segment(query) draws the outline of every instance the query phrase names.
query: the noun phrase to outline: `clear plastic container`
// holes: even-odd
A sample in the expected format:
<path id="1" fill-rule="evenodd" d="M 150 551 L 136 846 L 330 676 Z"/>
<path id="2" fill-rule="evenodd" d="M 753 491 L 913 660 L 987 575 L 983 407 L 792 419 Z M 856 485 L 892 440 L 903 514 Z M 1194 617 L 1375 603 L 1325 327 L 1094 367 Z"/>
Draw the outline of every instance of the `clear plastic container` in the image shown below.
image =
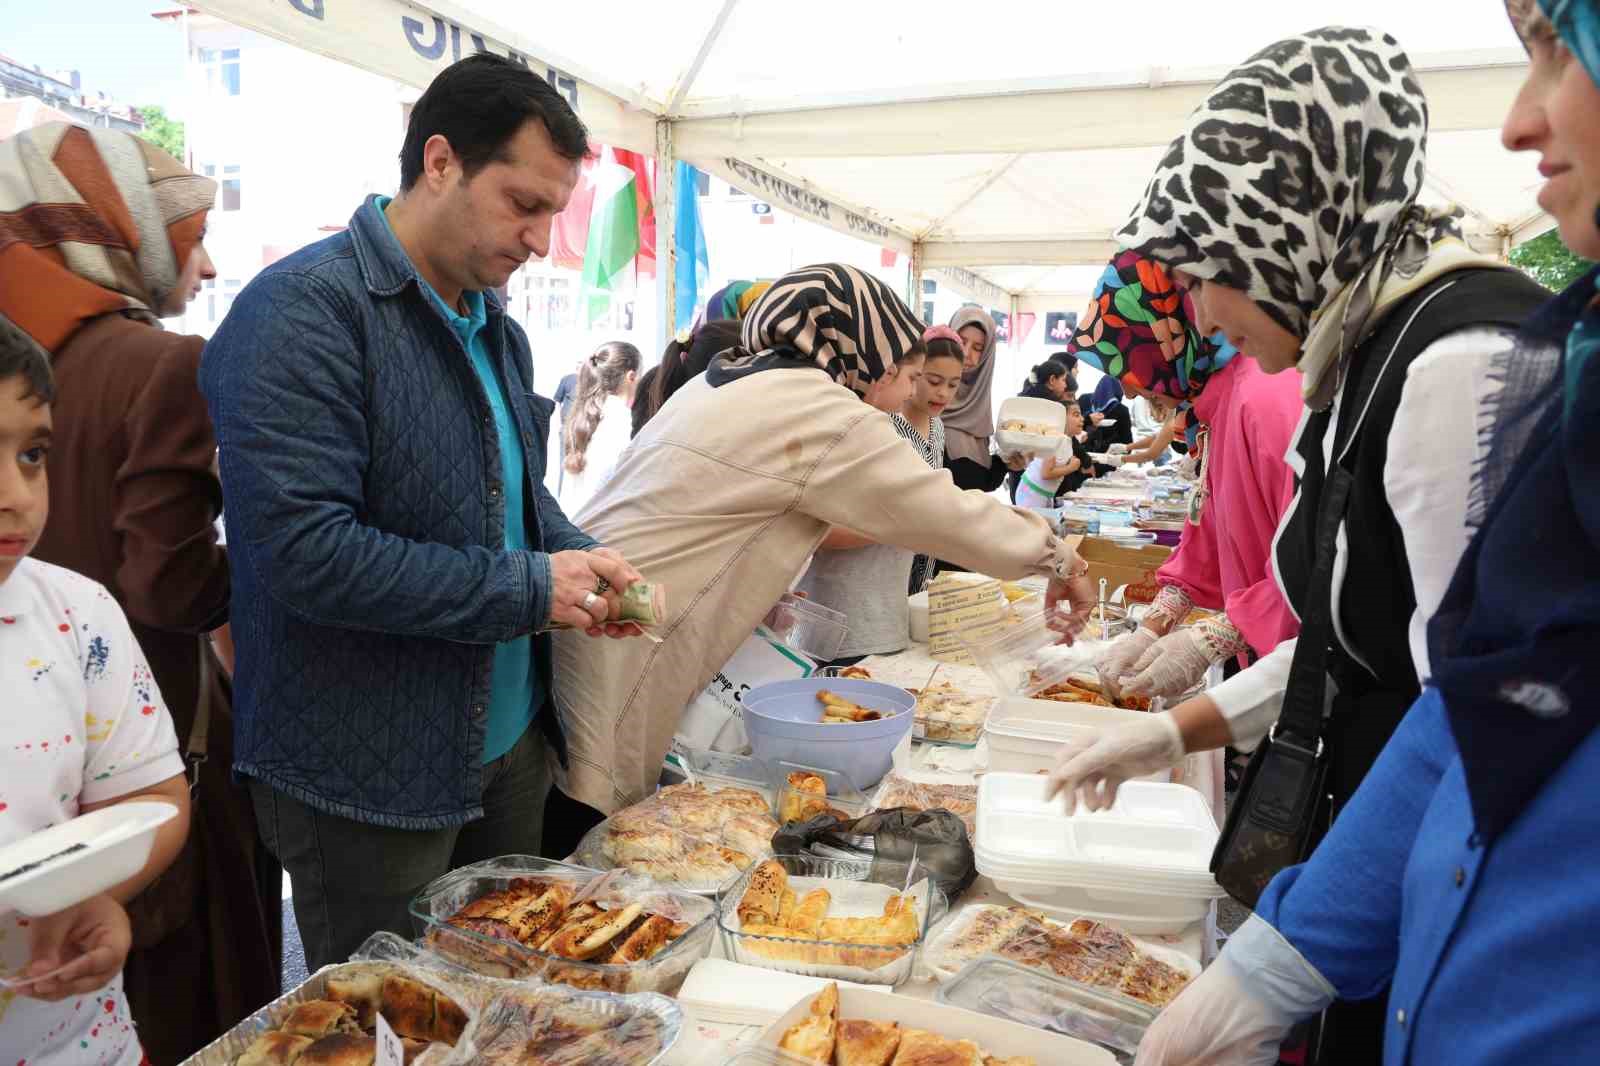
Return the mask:
<path id="1" fill-rule="evenodd" d="M 1079 641 L 1069 645 L 1061 643 L 1062 635 L 1048 626 L 1045 612 L 1041 609 L 1030 613 L 1017 624 L 1003 630 L 991 639 L 963 642 L 976 663 L 989 677 L 1002 696 L 1032 696 L 1068 680 L 1073 674 L 1092 669 L 1100 644 L 1090 641 Z"/>
<path id="2" fill-rule="evenodd" d="M 780 823 L 806 820 L 819 814 L 832 813 L 844 820 L 860 817 L 869 810 L 868 797 L 853 785 L 847 776 L 837 771 L 779 760 L 771 764 L 771 786 L 777 799 L 775 812 Z M 819 781 L 822 791 L 815 791 Z"/>
<path id="3" fill-rule="evenodd" d="M 974 960 L 936 993 L 938 1002 L 985 1014 L 1093 1043 L 1118 1055 L 1122 1061 L 1130 1061 L 1152 1018 L 1142 1012 L 1128 1010 L 1117 1004 L 1100 1002 L 1097 996 L 1008 960 L 990 957 Z"/>
<path id="4" fill-rule="evenodd" d="M 416 930 L 428 949 L 474 972 L 502 978 L 535 978 L 583 989 L 612 992 L 670 992 L 679 987 L 691 966 L 707 954 L 712 942 L 714 907 L 702 896 L 661 886 L 644 877 L 619 871 L 603 875 L 600 871 L 528 856 L 509 856 L 458 869 L 429 883 L 409 906 Z M 643 909 L 642 919 L 655 914 L 688 927 L 649 959 L 625 964 L 575 960 L 539 950 L 533 946 L 449 924 L 449 920 L 469 904 L 492 893 L 507 890 L 523 879 L 568 885 L 575 894 L 567 909 L 587 900 L 612 913 L 636 904 Z M 622 935 L 611 942 L 620 946 Z"/>
<path id="5" fill-rule="evenodd" d="M 769 632 L 787 646 L 821 662 L 837 659 L 849 631 L 847 616 L 822 604 L 786 593 L 767 615 L 764 623 Z"/>
<path id="6" fill-rule="evenodd" d="M 747 932 L 737 910 L 760 866 L 754 867 L 717 895 L 717 919 L 726 956 L 733 962 L 811 976 L 867 984 L 898 985 L 912 975 L 917 953 L 928 932 L 946 913 L 945 897 L 919 865 L 908 871 L 906 865 L 857 860 L 828 859 L 812 855 L 773 856 L 787 874 L 787 888 L 800 898 L 815 889 L 827 889 L 831 898 L 824 919 L 881 918 L 888 899 L 904 890 L 916 906 L 916 939 L 908 944 L 880 945 Z"/>
<path id="7" fill-rule="evenodd" d="M 766 762 L 753 756 L 718 752 L 700 748 L 676 747 L 669 757 L 696 782 L 713 792 L 728 788 L 745 789 L 763 794 L 770 802 L 774 800 L 772 770 Z"/>

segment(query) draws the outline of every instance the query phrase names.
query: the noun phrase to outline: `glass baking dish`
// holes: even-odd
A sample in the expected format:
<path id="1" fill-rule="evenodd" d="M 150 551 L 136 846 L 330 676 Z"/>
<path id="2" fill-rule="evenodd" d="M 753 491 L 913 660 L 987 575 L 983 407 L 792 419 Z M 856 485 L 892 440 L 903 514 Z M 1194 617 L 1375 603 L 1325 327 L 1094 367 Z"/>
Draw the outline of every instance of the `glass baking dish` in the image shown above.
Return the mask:
<path id="1" fill-rule="evenodd" d="M 826 889 L 831 898 L 824 916 L 829 919 L 881 918 L 887 901 L 904 891 L 916 907 L 916 940 L 906 944 L 878 945 L 842 940 L 823 940 L 746 931 L 737 909 L 764 863 L 752 867 L 717 895 L 717 921 L 726 957 L 735 962 L 809 976 L 871 984 L 896 986 L 911 976 L 918 953 L 930 929 L 942 919 L 947 908 L 943 894 L 920 864 L 907 865 L 804 855 L 780 855 L 766 861 L 779 863 L 787 876 L 787 887 L 801 899 L 814 889 Z"/>
<path id="2" fill-rule="evenodd" d="M 508 856 L 454 870 L 426 886 L 410 905 L 413 923 L 423 944 L 431 951 L 471 971 L 501 978 L 534 978 L 583 989 L 612 992 L 671 992 L 677 989 L 694 963 L 707 954 L 713 938 L 715 908 L 709 899 L 688 892 L 663 887 L 646 878 L 623 871 L 605 872 L 529 856 Z M 646 915 L 657 914 L 689 927 L 648 959 L 626 964 L 576 960 L 538 950 L 526 944 L 447 923 L 466 905 L 525 879 L 571 884 L 576 893 L 572 905 L 587 899 L 608 911 L 639 903 Z"/>

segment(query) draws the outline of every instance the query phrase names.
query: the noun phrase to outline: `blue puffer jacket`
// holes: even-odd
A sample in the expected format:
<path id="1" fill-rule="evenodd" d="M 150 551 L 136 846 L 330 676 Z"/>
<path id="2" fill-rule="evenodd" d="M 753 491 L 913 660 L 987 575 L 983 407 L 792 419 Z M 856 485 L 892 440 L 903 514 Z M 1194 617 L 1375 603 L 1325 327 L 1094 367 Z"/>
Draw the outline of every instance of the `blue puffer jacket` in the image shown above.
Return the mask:
<path id="1" fill-rule="evenodd" d="M 370 823 L 415 830 L 454 826 L 481 815 L 482 755 L 494 644 L 543 628 L 549 619 L 550 552 L 595 546 L 566 519 L 542 483 L 552 401 L 534 395 L 527 337 L 489 293 L 486 338 L 509 392 L 527 456 L 530 552 L 504 551 L 505 496 L 491 408 L 462 343 L 424 289 L 410 261 L 370 199 L 356 212 L 347 231 L 307 247 L 264 271 L 244 289 L 204 353 L 199 379 L 217 429 L 234 587 L 231 618 L 238 653 L 234 683 L 235 770 L 325 811 Z M 550 690 L 549 638 L 535 640 L 535 668 Z M 556 715 L 546 708 L 538 720 L 564 758 Z"/>

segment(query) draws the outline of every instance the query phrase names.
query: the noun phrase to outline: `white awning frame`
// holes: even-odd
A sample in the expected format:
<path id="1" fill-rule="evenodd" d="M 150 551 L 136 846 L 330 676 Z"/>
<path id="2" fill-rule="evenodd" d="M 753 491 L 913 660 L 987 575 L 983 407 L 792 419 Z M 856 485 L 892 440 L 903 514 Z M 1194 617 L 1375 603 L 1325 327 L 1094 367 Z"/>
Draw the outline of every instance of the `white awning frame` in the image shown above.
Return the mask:
<path id="1" fill-rule="evenodd" d="M 913 287 L 925 272 L 987 306 L 1040 310 L 1051 298 L 1073 301 L 1050 310 L 1074 310 L 1084 294 L 1003 288 L 983 273 L 1004 268 L 1011 278 L 1047 277 L 1009 268 L 1102 264 L 1117 250 L 1109 224 L 1103 232 L 1076 232 L 1059 217 L 974 230 L 970 217 L 986 203 L 1016 199 L 1013 182 L 1026 159 L 1047 153 L 1152 151 L 1167 145 L 1227 66 L 902 87 L 898 90 L 802 94 L 757 101 L 692 95 L 736 14 L 748 17 L 755 7 L 735 0 L 705 0 L 692 11 L 710 17 L 678 76 L 659 99 L 578 57 L 563 55 L 455 0 L 192 0 L 200 11 L 403 83 L 423 88 L 449 63 L 476 50 L 508 55 L 540 72 L 571 101 L 597 141 L 657 156 L 658 303 L 663 343 L 672 332 L 674 163 L 679 158 L 795 215 L 911 257 Z M 1418 55 L 1415 62 L 1430 103 L 1430 128 L 1436 136 L 1496 129 L 1525 76 L 1526 56 L 1510 48 Z M 1528 198 L 1507 217 L 1456 185 L 1459 175 L 1430 174 L 1430 191 L 1463 204 L 1475 246 L 1502 255 L 1551 226 Z M 874 189 L 871 177 L 915 159 L 946 160 L 945 183 L 923 198 L 930 207 L 904 216 L 890 189 Z M 799 173 L 807 169 L 855 178 L 864 200 Z"/>

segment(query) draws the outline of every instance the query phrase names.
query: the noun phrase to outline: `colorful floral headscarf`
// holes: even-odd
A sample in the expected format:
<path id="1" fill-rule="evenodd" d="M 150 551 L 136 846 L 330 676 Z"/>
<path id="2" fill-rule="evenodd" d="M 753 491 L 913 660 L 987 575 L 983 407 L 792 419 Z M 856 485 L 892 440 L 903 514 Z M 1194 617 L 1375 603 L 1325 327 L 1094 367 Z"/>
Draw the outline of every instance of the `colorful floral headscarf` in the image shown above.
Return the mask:
<path id="1" fill-rule="evenodd" d="M 1203 338 L 1193 324 L 1190 297 L 1178 290 L 1160 265 L 1129 250 L 1119 253 L 1107 267 L 1069 343 L 1068 352 L 1133 389 L 1164 396 L 1180 404 L 1196 399 L 1210 378 L 1238 354 L 1237 349 L 1218 338 Z"/>

